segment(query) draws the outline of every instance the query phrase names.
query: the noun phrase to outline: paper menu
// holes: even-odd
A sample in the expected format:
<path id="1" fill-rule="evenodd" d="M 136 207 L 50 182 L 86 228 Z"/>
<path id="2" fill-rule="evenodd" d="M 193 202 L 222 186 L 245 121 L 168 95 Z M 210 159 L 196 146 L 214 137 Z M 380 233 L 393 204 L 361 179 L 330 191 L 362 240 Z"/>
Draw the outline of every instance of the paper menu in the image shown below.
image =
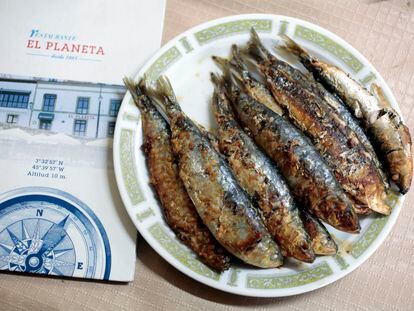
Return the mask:
<path id="1" fill-rule="evenodd" d="M 134 76 L 141 64 L 160 47 L 165 0 L 79 1 L 51 1 L 40 0 L 33 2 L 5 0 L 0 2 L 0 38 L 3 42 L 0 57 L 0 168 L 2 172 L 0 179 L 0 270 L 61 276 L 123 281 L 132 281 L 134 276 L 136 231 L 128 217 L 118 193 L 112 162 L 112 139 L 117 113 L 125 90 L 121 83 L 124 76 Z"/>
<path id="2" fill-rule="evenodd" d="M 16 0 L 5 0 L 0 2 L 0 38 L 2 45 L 0 52 L 0 73 L 21 76 L 30 76 L 82 81 L 89 81 L 112 84 L 122 84 L 122 79 L 125 75 L 134 76 L 142 64 L 159 48 L 161 41 L 165 4 L 165 0 L 130 0 L 110 1 L 88 0 L 90 1 L 72 0 L 49 1 L 45 0 L 30 1 Z"/>
<path id="3" fill-rule="evenodd" d="M 118 193 L 112 163 L 111 139 L 83 140 L 60 134 L 54 134 L 43 131 L 15 128 L 0 128 L 0 169 L 3 177 L 0 186 L 0 269 L 21 272 L 73 277 L 123 281 L 133 281 L 136 256 L 135 252 L 136 232 L 125 211 Z"/>

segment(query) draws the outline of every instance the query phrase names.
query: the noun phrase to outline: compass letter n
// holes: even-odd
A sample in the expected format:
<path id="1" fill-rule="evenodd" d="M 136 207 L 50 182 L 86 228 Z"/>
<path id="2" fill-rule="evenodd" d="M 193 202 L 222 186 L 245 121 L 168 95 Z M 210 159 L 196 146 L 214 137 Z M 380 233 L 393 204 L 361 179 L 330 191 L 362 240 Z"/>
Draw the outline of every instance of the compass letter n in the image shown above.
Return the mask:
<path id="1" fill-rule="evenodd" d="M 42 217 L 43 215 L 43 209 L 37 209 L 36 214 L 36 216 Z"/>

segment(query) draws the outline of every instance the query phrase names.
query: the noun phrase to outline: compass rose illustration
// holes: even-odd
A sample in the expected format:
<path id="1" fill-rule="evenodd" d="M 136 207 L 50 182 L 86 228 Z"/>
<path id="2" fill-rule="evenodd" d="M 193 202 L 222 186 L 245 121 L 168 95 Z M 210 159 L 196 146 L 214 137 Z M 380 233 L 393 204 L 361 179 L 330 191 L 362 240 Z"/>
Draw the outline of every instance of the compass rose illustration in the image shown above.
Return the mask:
<path id="1" fill-rule="evenodd" d="M 89 278 L 108 279 L 110 274 L 111 260 L 110 248 L 107 236 L 103 226 L 92 210 L 79 200 L 66 192 L 54 189 L 42 187 L 32 187 L 19 189 L 5 194 L 0 198 L 0 270 L 4 270 L 62 276 L 68 276 Z"/>
<path id="2" fill-rule="evenodd" d="M 21 239 L 17 236 L 8 228 L 5 229 L 10 238 L 12 245 L 0 243 L 0 247 L 9 254 L 0 257 L 0 261 L 6 264 L 0 269 L 7 269 L 12 271 L 27 272 L 32 272 L 44 274 L 65 275 L 73 273 L 74 267 L 73 259 L 75 255 L 73 243 L 67 235 L 65 229 L 67 221 L 69 216 L 66 216 L 63 220 L 56 224 L 52 224 L 46 233 L 41 238 L 40 233 L 41 222 L 48 222 L 44 220 L 37 219 L 33 233 L 30 237 L 27 227 L 29 221 L 21 220 L 17 223 L 21 228 Z M 63 245 L 70 247 L 62 248 Z"/>

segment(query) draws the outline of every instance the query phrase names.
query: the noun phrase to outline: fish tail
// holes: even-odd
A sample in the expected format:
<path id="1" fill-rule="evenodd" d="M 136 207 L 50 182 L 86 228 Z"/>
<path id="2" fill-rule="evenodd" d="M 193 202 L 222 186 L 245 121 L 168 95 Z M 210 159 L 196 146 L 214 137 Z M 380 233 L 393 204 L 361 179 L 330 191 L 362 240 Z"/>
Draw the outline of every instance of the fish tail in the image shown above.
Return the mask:
<path id="1" fill-rule="evenodd" d="M 231 99 L 233 98 L 234 94 L 238 93 L 240 89 L 237 83 L 242 81 L 242 77 L 232 70 L 232 66 L 229 60 L 228 59 L 216 56 L 213 56 L 212 58 L 221 69 L 223 73 L 221 80 L 225 90 L 225 94 Z"/>
<path id="2" fill-rule="evenodd" d="M 250 34 L 251 34 L 249 41 L 247 43 L 246 47 L 244 47 L 241 51 L 242 54 L 246 54 L 250 56 L 257 62 L 268 62 L 270 59 L 270 52 L 265 48 L 258 35 L 254 28 L 251 28 Z"/>
<path id="3" fill-rule="evenodd" d="M 226 98 L 231 100 L 233 98 L 234 94 L 231 93 L 234 88 L 235 90 L 231 77 L 224 75 L 221 76 L 215 73 L 211 73 L 211 80 L 214 84 L 215 88 L 213 95 L 213 101 L 217 101 L 220 97 L 223 101 L 223 99 Z"/>
<path id="4" fill-rule="evenodd" d="M 224 96 L 228 96 L 227 92 L 227 88 L 226 88 L 224 79 L 216 73 L 211 72 L 210 74 L 210 78 L 212 82 L 214 85 L 213 99 L 212 103 L 214 108 L 214 105 L 220 102 L 219 99 L 219 98 Z"/>
<path id="5" fill-rule="evenodd" d="M 157 79 L 155 88 L 150 87 L 146 86 L 146 90 L 147 94 L 156 100 L 156 102 L 160 107 L 163 110 L 168 114 L 169 111 L 177 110 L 181 111 L 181 110 L 170 82 L 167 77 L 163 75 Z"/>
<path id="6" fill-rule="evenodd" d="M 138 82 L 138 86 L 143 94 L 147 94 L 148 92 L 149 86 L 149 82 L 146 75 L 144 74 L 143 78 Z"/>
<path id="7" fill-rule="evenodd" d="M 240 55 L 236 55 L 236 57 L 233 53 L 233 58 L 231 61 L 225 58 L 214 56 L 212 57 L 215 63 L 220 67 L 223 72 L 226 81 L 227 80 L 228 81 L 230 77 L 235 78 L 238 82 L 242 83 L 243 81 L 243 72 L 247 71 L 247 67 L 246 66 L 243 62 L 240 57 Z M 232 50 L 234 50 L 234 53 L 239 53 L 238 48 L 236 45 L 232 45 Z"/>
<path id="8" fill-rule="evenodd" d="M 278 49 L 287 51 L 295 55 L 305 62 L 311 62 L 313 59 L 311 55 L 297 43 L 292 39 L 286 35 L 285 34 L 281 35 L 282 41 L 283 39 L 284 46 L 275 47 Z"/>
<path id="9" fill-rule="evenodd" d="M 213 93 L 213 99 L 212 103 L 215 110 L 222 114 L 228 114 L 230 109 L 228 105 L 227 104 L 227 99 L 230 98 L 231 94 L 229 94 L 228 90 L 226 87 L 226 83 L 222 77 L 215 73 L 211 73 L 211 80 L 215 86 L 215 89 Z"/>
<path id="10" fill-rule="evenodd" d="M 233 68 L 237 69 L 239 71 L 248 71 L 248 70 L 245 59 L 242 57 L 241 52 L 238 46 L 234 44 L 233 44 L 231 48 L 232 56 L 232 62 Z"/>
<path id="11" fill-rule="evenodd" d="M 169 80 L 166 76 L 162 75 L 162 76 L 158 78 L 157 82 L 157 86 L 156 90 L 170 101 L 176 103 L 177 103 L 177 100 L 171 84 Z"/>
<path id="12" fill-rule="evenodd" d="M 224 91 L 225 87 L 223 78 L 221 77 L 216 73 L 211 72 L 210 74 L 210 78 L 214 85 L 216 90 L 219 92 Z"/>
<path id="13" fill-rule="evenodd" d="M 231 77 L 231 64 L 229 60 L 225 58 L 216 56 L 212 56 L 213 61 L 219 66 L 223 73 L 223 75 L 226 79 L 224 80 L 226 80 Z"/>
<path id="14" fill-rule="evenodd" d="M 222 105 L 223 101 L 223 95 L 227 93 L 227 91 L 224 84 L 223 78 L 218 75 L 218 74 L 214 73 L 210 73 L 210 77 L 212 82 L 213 82 L 215 88 L 213 92 L 212 100 L 211 102 L 214 114 L 215 115 L 221 112 Z"/>
<path id="15" fill-rule="evenodd" d="M 211 76 L 211 80 L 213 83 L 215 87 L 213 98 L 217 98 L 219 97 L 223 98 L 223 96 L 229 98 L 232 96 L 230 92 L 232 85 L 229 77 L 221 76 L 220 76 L 216 73 L 211 73 L 210 76 Z"/>
<path id="16" fill-rule="evenodd" d="M 245 56 L 241 54 L 239 47 L 237 45 L 233 45 L 232 48 L 232 60 L 230 63 L 232 68 L 231 68 L 235 78 L 242 84 L 243 84 L 250 81 L 251 79 L 251 75 L 247 66 L 248 61 Z M 258 64 L 254 64 L 255 66 Z"/>
<path id="17" fill-rule="evenodd" d="M 231 77 L 230 62 L 228 59 L 216 56 L 212 56 L 213 61 L 219 66 L 223 74 L 221 79 L 220 77 L 220 79 L 223 83 L 220 85 L 225 85 L 229 83 L 230 83 Z M 212 79 L 212 81 L 216 86 L 215 80 Z M 216 80 L 217 82 L 220 80 Z"/>
<path id="18" fill-rule="evenodd" d="M 123 80 L 124 83 L 131 95 L 133 99 L 136 106 L 141 110 L 145 110 L 146 108 L 142 100 L 140 100 L 140 96 L 144 94 L 144 93 L 141 87 L 141 82 L 142 84 L 143 80 L 142 78 L 138 83 L 127 77 L 124 77 Z"/>
<path id="19" fill-rule="evenodd" d="M 233 49 L 232 47 L 232 54 L 233 58 L 231 63 L 233 64 L 234 71 L 236 71 L 238 76 L 237 76 L 239 80 L 244 86 L 249 85 L 251 85 L 257 83 L 257 80 L 253 77 L 251 72 L 248 67 L 248 63 L 252 65 L 260 72 L 259 64 L 255 62 L 248 58 L 248 55 L 243 54 L 241 50 L 236 46 L 235 45 Z"/>
<path id="20" fill-rule="evenodd" d="M 216 56 L 212 56 L 212 58 L 217 65 L 219 66 L 223 73 L 223 80 L 229 85 L 233 82 L 238 81 L 242 81 L 241 73 L 239 73 L 239 70 L 235 64 L 234 64 L 229 60 L 228 59 Z"/>

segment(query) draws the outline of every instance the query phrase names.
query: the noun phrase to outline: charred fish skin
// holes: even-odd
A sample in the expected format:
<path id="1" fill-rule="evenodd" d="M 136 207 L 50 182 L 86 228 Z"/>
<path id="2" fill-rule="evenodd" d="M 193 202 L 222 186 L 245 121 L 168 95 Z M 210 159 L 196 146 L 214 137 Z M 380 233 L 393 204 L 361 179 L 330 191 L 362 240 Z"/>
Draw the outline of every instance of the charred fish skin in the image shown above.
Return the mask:
<path id="1" fill-rule="evenodd" d="M 353 133 L 363 146 L 374 164 L 375 165 L 387 192 L 390 187 L 389 182 L 384 172 L 383 167 L 369 139 L 361 127 L 359 123 L 345 106 L 343 102 L 338 97 L 333 95 L 318 82 L 314 78 L 313 76 L 306 75 L 298 69 L 287 63 L 279 59 L 272 54 L 270 60 L 273 65 L 290 76 L 305 89 L 321 97 L 337 114 L 340 121 L 344 122 L 344 125 L 338 128 L 346 135 L 353 135 Z M 280 47 L 275 47 L 276 51 L 280 49 Z"/>
<path id="2" fill-rule="evenodd" d="M 181 181 L 178 173 L 178 169 L 172 152 L 170 127 L 166 121 L 155 107 L 149 97 L 141 93 L 140 87 L 130 80 L 125 78 L 125 84 L 132 95 L 135 102 L 141 113 L 143 129 L 144 143 L 143 147 L 147 160 L 152 185 L 156 191 L 162 205 L 166 221 L 171 228 L 180 240 L 196 253 L 204 263 L 218 271 L 223 271 L 229 268 L 230 259 L 226 252 L 214 238 L 208 229 L 202 222 Z"/>
<path id="3" fill-rule="evenodd" d="M 203 221 L 220 244 L 237 257 L 249 264 L 264 268 L 279 267 L 283 262 L 283 258 L 277 244 L 273 241 L 262 220 L 260 215 L 250 201 L 248 196 L 237 182 L 226 162 L 218 152 L 211 145 L 208 139 L 188 117 L 183 113 L 176 100 L 170 84 L 166 77 L 161 77 L 158 81 L 158 92 L 164 99 L 164 105 L 169 119 L 172 132 L 172 140 L 173 150 L 178 159 L 179 167 L 179 174 L 190 197 Z"/>
<path id="4" fill-rule="evenodd" d="M 389 206 L 385 204 L 386 192 L 380 175 L 377 168 L 367 154 L 364 148 L 352 133 L 348 135 L 338 129 L 342 125 L 335 112 L 314 94 L 302 88 L 283 72 L 271 66 L 263 68 L 270 89 L 280 105 L 284 107 L 290 120 L 309 137 L 328 164 L 333 170 L 338 181 L 355 204 L 363 208 L 367 206 L 371 209 L 387 216 L 391 211 Z"/>
<path id="5" fill-rule="evenodd" d="M 230 67 L 237 72 L 236 74 L 247 93 L 256 100 L 280 115 L 284 114 L 279 104 L 275 101 L 273 96 L 267 87 L 262 83 L 253 78 L 248 71 L 246 63 L 245 57 L 241 55 L 240 51 L 237 46 L 232 46 L 232 54 L 233 58 L 231 62 L 224 59 L 213 57 L 217 64 L 218 63 L 221 68 Z M 265 55 L 271 61 L 272 65 L 285 72 L 288 72 L 294 79 L 299 81 L 303 87 L 309 90 L 311 84 L 303 74 L 299 70 L 280 60 L 265 50 L 263 55 Z M 360 214 L 367 214 L 373 211 L 366 207 L 359 207 L 356 211 Z M 253 35 L 257 35 L 252 29 Z"/>
<path id="6" fill-rule="evenodd" d="M 219 149 L 219 141 L 217 137 L 213 133 L 209 131 L 202 125 L 193 120 L 192 120 L 195 125 L 197 126 L 200 131 L 208 140 L 214 149 L 218 152 L 220 152 Z"/>
<path id="7" fill-rule="evenodd" d="M 383 185 L 385 194 L 387 193 L 390 186 L 383 170 L 382 164 L 380 162 L 370 141 L 358 123 L 340 100 L 328 91 L 312 77 L 305 75 L 301 71 L 278 59 L 272 59 L 272 65 L 290 77 L 302 87 L 308 91 L 318 96 L 323 100 L 334 110 L 335 114 L 331 112 L 336 124 L 336 128 L 342 132 L 347 137 L 349 144 L 354 145 L 360 143 L 362 144 L 362 148 L 361 152 L 366 152 L 365 156 L 369 158 L 374 165 Z M 358 214 L 368 214 L 372 212 L 371 208 L 359 206 L 361 205 L 355 207 Z"/>
<path id="8" fill-rule="evenodd" d="M 340 100 L 328 91 L 312 77 L 303 74 L 300 70 L 281 60 L 269 52 L 265 52 L 265 55 L 274 67 L 288 75 L 301 86 L 307 90 L 319 96 L 337 113 L 335 117 L 337 120 L 338 129 L 342 131 L 352 141 L 358 140 L 363 146 L 377 169 L 377 171 L 380 176 L 386 192 L 389 188 L 388 180 L 383 171 L 382 166 L 377 156 L 371 143 L 358 123 Z M 235 63 L 236 70 L 239 71 L 239 75 L 243 77 L 242 81 L 247 92 L 258 101 L 282 116 L 281 108 L 274 100 L 270 92 L 266 86 L 252 78 L 247 71 L 244 58 L 237 47 L 233 45 L 232 50 L 233 59 L 232 63 Z M 371 211 L 369 208 L 358 208 L 359 213 L 367 214 Z M 256 33 L 252 29 L 252 35 L 259 39 Z"/>
<path id="9" fill-rule="evenodd" d="M 286 117 L 308 136 L 326 161 L 333 170 L 338 181 L 352 200 L 357 204 L 358 210 L 364 210 L 368 207 L 382 214 L 390 214 L 390 208 L 384 202 L 386 195 L 383 182 L 377 168 L 354 133 L 349 129 L 329 105 L 317 95 L 309 91 L 284 71 L 277 68 L 284 64 L 277 61 L 276 57 L 271 55 L 262 44 L 257 34 L 252 30 L 252 35 L 246 49 L 256 60 L 260 69 L 265 76 L 267 84 L 279 105 L 286 111 Z"/>
<path id="10" fill-rule="evenodd" d="M 250 130 L 254 140 L 276 164 L 279 170 L 285 178 L 296 201 L 307 208 L 316 216 L 339 230 L 352 233 L 360 232 L 359 222 L 351 203 L 337 182 L 332 172 L 316 150 L 311 144 L 293 125 L 271 110 L 244 93 L 240 93 L 232 102 L 239 121 Z"/>
<path id="11" fill-rule="evenodd" d="M 369 139 L 361 127 L 359 123 L 345 106 L 341 100 L 332 94 L 327 90 L 312 77 L 309 77 L 310 83 L 310 90 L 317 94 L 327 102 L 337 113 L 344 122 L 349 129 L 354 132 L 357 138 L 365 148 L 377 169 L 383 183 L 386 193 L 390 187 L 387 176 L 385 174 L 383 166 L 378 157 Z"/>
<path id="12" fill-rule="evenodd" d="M 226 157 L 239 183 L 251 197 L 255 197 L 260 208 L 268 230 L 276 240 L 286 255 L 307 262 L 313 262 L 315 257 L 313 253 L 308 235 L 303 226 L 298 209 L 295 205 L 285 182 L 268 157 L 262 153 L 247 134 L 242 130 L 232 114 L 230 104 L 224 94 L 219 77 L 212 75 L 212 79 L 216 86 L 212 102 L 213 110 L 218 127 L 219 147 L 221 151 Z"/>
<path id="13" fill-rule="evenodd" d="M 225 74 L 227 93 L 231 100 L 238 119 L 244 127 L 249 128 L 254 139 L 277 165 L 289 184 L 297 201 L 315 213 L 319 217 L 338 229 L 349 232 L 359 232 L 359 222 L 352 208 L 352 204 L 337 183 L 329 168 L 311 144 L 296 128 L 277 113 L 239 90 L 230 76 L 227 64 L 219 62 Z M 315 171 L 315 160 L 321 167 L 321 171 Z M 321 178 L 322 184 L 315 180 L 311 179 L 315 176 Z M 262 126 L 266 131 L 258 130 Z M 291 151 L 296 149 L 296 154 Z M 325 179 L 326 185 L 322 183 Z M 309 154 L 311 158 L 306 158 Z M 315 188 L 311 188 L 314 183 Z M 300 187 L 305 187 L 302 191 Z"/>
<path id="14" fill-rule="evenodd" d="M 317 255 L 334 255 L 337 253 L 338 249 L 337 245 L 323 224 L 316 218 L 306 211 L 302 209 L 301 215 L 304 226 L 310 237 L 313 251 Z"/>
<path id="15" fill-rule="evenodd" d="M 301 86 L 307 90 L 321 97 L 330 107 L 336 111 L 340 123 L 345 122 L 339 129 L 346 135 L 350 135 L 355 134 L 357 139 L 361 142 L 372 159 L 377 168 L 386 189 L 388 189 L 389 185 L 387 179 L 383 173 L 382 166 L 378 159 L 373 147 L 368 138 L 358 123 L 340 100 L 329 92 L 324 87 L 311 77 L 304 74 L 298 69 L 277 57 L 269 52 L 266 52 L 265 55 L 274 67 L 288 75 Z M 265 85 L 253 79 L 248 73 L 244 73 L 245 78 L 243 81 L 247 91 L 254 98 L 271 109 L 280 114 L 281 108 L 274 100 L 272 95 Z M 240 53 L 238 47 L 233 47 L 232 50 L 233 59 L 237 65 L 239 71 L 246 68 L 244 57 Z M 252 35 L 259 39 L 254 30 L 252 30 Z"/>
<path id="16" fill-rule="evenodd" d="M 313 74 L 316 79 L 320 81 L 330 90 L 339 96 L 352 112 L 355 117 L 361 120 L 364 125 L 365 129 L 370 135 L 378 156 L 384 160 L 388 175 L 392 181 L 396 184 L 399 189 L 400 193 L 405 194 L 409 189 L 411 184 L 413 171 L 411 137 L 408 129 L 403 123 L 397 113 L 392 108 L 384 108 L 383 103 L 345 72 L 339 68 L 320 61 L 311 55 L 290 38 L 284 36 L 286 49 L 296 55 L 305 67 Z"/>

